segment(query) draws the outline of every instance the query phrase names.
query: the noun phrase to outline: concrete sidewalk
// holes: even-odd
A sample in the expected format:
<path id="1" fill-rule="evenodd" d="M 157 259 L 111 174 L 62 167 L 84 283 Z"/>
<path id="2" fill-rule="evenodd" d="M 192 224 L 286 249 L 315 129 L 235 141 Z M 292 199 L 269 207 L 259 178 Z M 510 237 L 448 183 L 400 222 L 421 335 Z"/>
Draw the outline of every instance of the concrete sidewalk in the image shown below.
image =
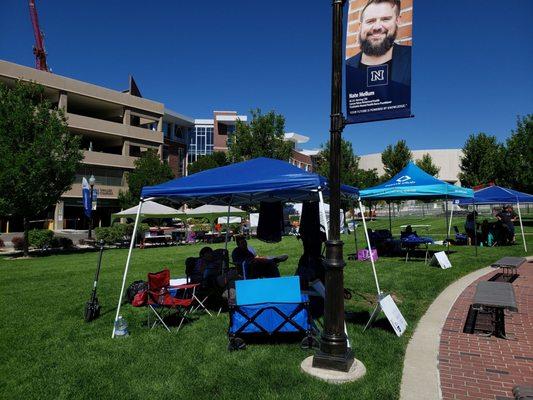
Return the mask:
<path id="1" fill-rule="evenodd" d="M 438 357 L 441 332 L 449 312 L 460 294 L 472 283 L 484 275 L 494 271 L 492 267 L 486 267 L 465 276 L 450 285 L 436 298 L 420 321 L 408 345 L 404 362 L 400 395 L 400 400 L 438 400 L 442 398 L 440 384 L 440 379 L 438 367 Z"/>

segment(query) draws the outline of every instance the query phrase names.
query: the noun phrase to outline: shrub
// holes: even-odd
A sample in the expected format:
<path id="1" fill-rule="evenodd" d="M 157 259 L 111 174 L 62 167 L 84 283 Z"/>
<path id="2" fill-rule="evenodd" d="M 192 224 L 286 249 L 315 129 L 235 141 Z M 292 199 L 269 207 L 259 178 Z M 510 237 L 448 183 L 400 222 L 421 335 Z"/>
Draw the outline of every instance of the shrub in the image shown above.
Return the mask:
<path id="1" fill-rule="evenodd" d="M 29 231 L 28 241 L 29 239 L 29 245 L 38 248 L 42 248 L 51 244 L 52 239 L 54 235 L 53 231 L 46 229 L 34 229 Z"/>
<path id="2" fill-rule="evenodd" d="M 130 238 L 133 232 L 134 224 L 122 224 L 118 223 L 113 225 L 110 227 L 99 227 L 95 229 L 95 235 L 97 241 L 103 240 L 107 244 L 114 244 L 120 242 L 126 238 Z M 137 242 L 141 239 L 145 232 L 149 230 L 149 225 L 143 223 L 138 225 L 137 232 Z"/>
<path id="3" fill-rule="evenodd" d="M 0 248 L 6 247 L 5 246 L 4 241 L 0 238 Z"/>
<path id="4" fill-rule="evenodd" d="M 84 245 L 86 244 L 86 240 L 83 238 L 82 238 L 78 240 L 78 244 L 80 245 Z"/>
<path id="5" fill-rule="evenodd" d="M 13 243 L 15 251 L 16 250 L 22 250 L 24 246 L 24 238 L 20 236 L 16 236 L 12 238 L 11 241 Z"/>
<path id="6" fill-rule="evenodd" d="M 71 249 L 73 246 L 73 242 L 70 238 L 66 237 L 60 237 L 59 240 L 60 247 L 61 247 L 64 249 Z"/>
<path id="7" fill-rule="evenodd" d="M 51 239 L 50 243 L 50 247 L 55 248 L 57 248 L 61 247 L 59 239 L 61 238 L 55 236 Z"/>
<path id="8" fill-rule="evenodd" d="M 53 237 L 51 241 L 50 246 L 53 248 L 58 248 L 69 249 L 73 247 L 73 242 L 70 238 L 64 237 Z"/>

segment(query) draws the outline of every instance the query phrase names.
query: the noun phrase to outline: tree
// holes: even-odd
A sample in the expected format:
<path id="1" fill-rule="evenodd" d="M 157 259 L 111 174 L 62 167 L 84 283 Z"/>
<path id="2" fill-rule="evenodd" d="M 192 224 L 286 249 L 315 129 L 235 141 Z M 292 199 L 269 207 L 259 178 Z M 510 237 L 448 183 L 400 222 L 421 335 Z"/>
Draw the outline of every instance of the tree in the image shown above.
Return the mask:
<path id="1" fill-rule="evenodd" d="M 283 116 L 272 111 L 264 115 L 263 116 L 259 109 L 251 111 L 252 121 L 248 124 L 237 120 L 235 132 L 231 134 L 228 143 L 229 153 L 227 158 L 233 162 L 238 162 L 259 157 L 266 157 L 288 161 L 291 155 L 294 145 L 291 141 L 284 141 L 285 119 Z"/>
<path id="2" fill-rule="evenodd" d="M 514 189 L 528 193 L 533 193 L 533 187 L 533 113 L 524 117 L 517 117 L 517 128 L 507 140 L 506 145 L 505 160 L 509 161 L 504 164 L 505 175 L 504 180 L 505 184 Z"/>
<path id="3" fill-rule="evenodd" d="M 356 185 L 359 158 L 354 153 L 352 143 L 341 138 L 341 158 L 340 179 L 341 183 L 349 185 Z M 329 178 L 330 164 L 330 143 L 328 139 L 326 143 L 321 145 L 321 150 L 317 157 L 317 173 L 328 178 Z"/>
<path id="4" fill-rule="evenodd" d="M 228 165 L 228 161 L 225 152 L 215 152 L 211 154 L 205 155 L 200 157 L 188 167 L 188 173 L 192 174 L 206 170 L 227 165 Z"/>
<path id="5" fill-rule="evenodd" d="M 504 149 L 502 145 L 498 143 L 495 136 L 490 136 L 484 133 L 471 134 L 466 141 L 462 149 L 463 153 L 460 164 L 461 173 L 459 174 L 459 178 L 463 186 L 471 187 L 492 182 L 497 184 L 501 183 Z"/>
<path id="6" fill-rule="evenodd" d="M 391 178 L 403 169 L 409 162 L 412 158 L 412 154 L 409 148 L 404 140 L 399 140 L 394 146 L 388 145 L 382 153 L 381 157 L 385 172 L 385 176 L 388 180 Z"/>
<path id="7" fill-rule="evenodd" d="M 360 189 L 365 189 L 376 185 L 380 183 L 380 179 L 376 169 L 367 170 L 359 169 L 357 171 L 355 185 Z"/>
<path id="8" fill-rule="evenodd" d="M 124 192 L 120 191 L 118 198 L 121 207 L 128 208 L 138 204 L 143 186 L 150 186 L 159 184 L 165 182 L 174 178 L 173 172 L 167 162 L 161 162 L 157 153 L 153 150 L 147 150 L 134 162 L 135 170 L 127 174 L 128 191 Z"/>
<path id="9" fill-rule="evenodd" d="M 422 158 L 416 161 L 416 165 L 426 172 L 427 173 L 435 177 L 437 176 L 440 170 L 440 168 L 436 166 L 433 162 L 432 158 L 429 153 L 425 153 Z"/>
<path id="10" fill-rule="evenodd" d="M 80 149 L 81 137 L 70 133 L 63 110 L 53 109 L 51 102 L 44 97 L 44 88 L 37 84 L 18 81 L 12 89 L 0 84 L 0 215 L 16 215 L 23 218 L 24 226 L 24 255 L 28 255 L 29 219 L 38 215 L 58 202 L 62 193 L 70 189 L 75 178 L 75 174 L 84 155 Z"/>

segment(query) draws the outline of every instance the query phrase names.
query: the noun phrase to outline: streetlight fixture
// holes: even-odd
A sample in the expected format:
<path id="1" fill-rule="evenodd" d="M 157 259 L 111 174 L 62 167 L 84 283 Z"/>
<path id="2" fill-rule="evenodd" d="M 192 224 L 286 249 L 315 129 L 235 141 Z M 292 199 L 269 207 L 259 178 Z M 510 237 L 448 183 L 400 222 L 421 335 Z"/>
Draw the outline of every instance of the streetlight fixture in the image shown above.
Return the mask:
<path id="1" fill-rule="evenodd" d="M 325 297 L 324 328 L 320 340 L 320 349 L 314 356 L 312 364 L 315 368 L 348 372 L 354 362 L 354 356 L 347 344 L 347 337 L 344 330 L 344 306 L 343 289 L 344 285 L 343 272 L 345 264 L 343 257 L 343 243 L 340 239 L 340 178 L 341 156 L 341 133 L 346 123 L 341 110 L 342 92 L 342 48 L 343 6 L 347 0 L 333 0 L 332 77 L 330 141 L 330 174 L 329 178 L 330 190 L 330 214 L 329 239 L 326 243 L 325 272 Z"/>
<path id="2" fill-rule="evenodd" d="M 90 198 L 89 196 L 90 202 L 90 208 L 91 212 L 90 213 L 89 222 L 88 239 L 92 239 L 93 218 L 92 212 L 93 196 L 93 190 L 96 180 L 93 174 L 89 179 L 90 191 Z"/>

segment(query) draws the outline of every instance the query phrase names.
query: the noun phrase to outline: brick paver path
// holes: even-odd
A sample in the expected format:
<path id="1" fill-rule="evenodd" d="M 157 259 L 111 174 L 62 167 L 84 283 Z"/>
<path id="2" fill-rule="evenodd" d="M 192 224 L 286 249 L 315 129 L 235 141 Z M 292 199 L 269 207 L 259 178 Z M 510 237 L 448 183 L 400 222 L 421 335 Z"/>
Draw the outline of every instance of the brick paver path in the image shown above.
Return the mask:
<path id="1" fill-rule="evenodd" d="M 443 399 L 465 399 L 502 400 L 513 399 L 512 387 L 522 384 L 533 385 L 533 261 L 523 265 L 518 271 L 520 275 L 512 284 L 515 291 L 518 308 L 518 312 L 506 313 L 505 324 L 508 340 L 492 337 L 488 338 L 475 334 L 462 333 L 478 281 L 487 280 L 498 272 L 496 270 L 470 285 L 458 298 L 447 317 L 441 336 L 439 351 L 439 371 Z"/>

